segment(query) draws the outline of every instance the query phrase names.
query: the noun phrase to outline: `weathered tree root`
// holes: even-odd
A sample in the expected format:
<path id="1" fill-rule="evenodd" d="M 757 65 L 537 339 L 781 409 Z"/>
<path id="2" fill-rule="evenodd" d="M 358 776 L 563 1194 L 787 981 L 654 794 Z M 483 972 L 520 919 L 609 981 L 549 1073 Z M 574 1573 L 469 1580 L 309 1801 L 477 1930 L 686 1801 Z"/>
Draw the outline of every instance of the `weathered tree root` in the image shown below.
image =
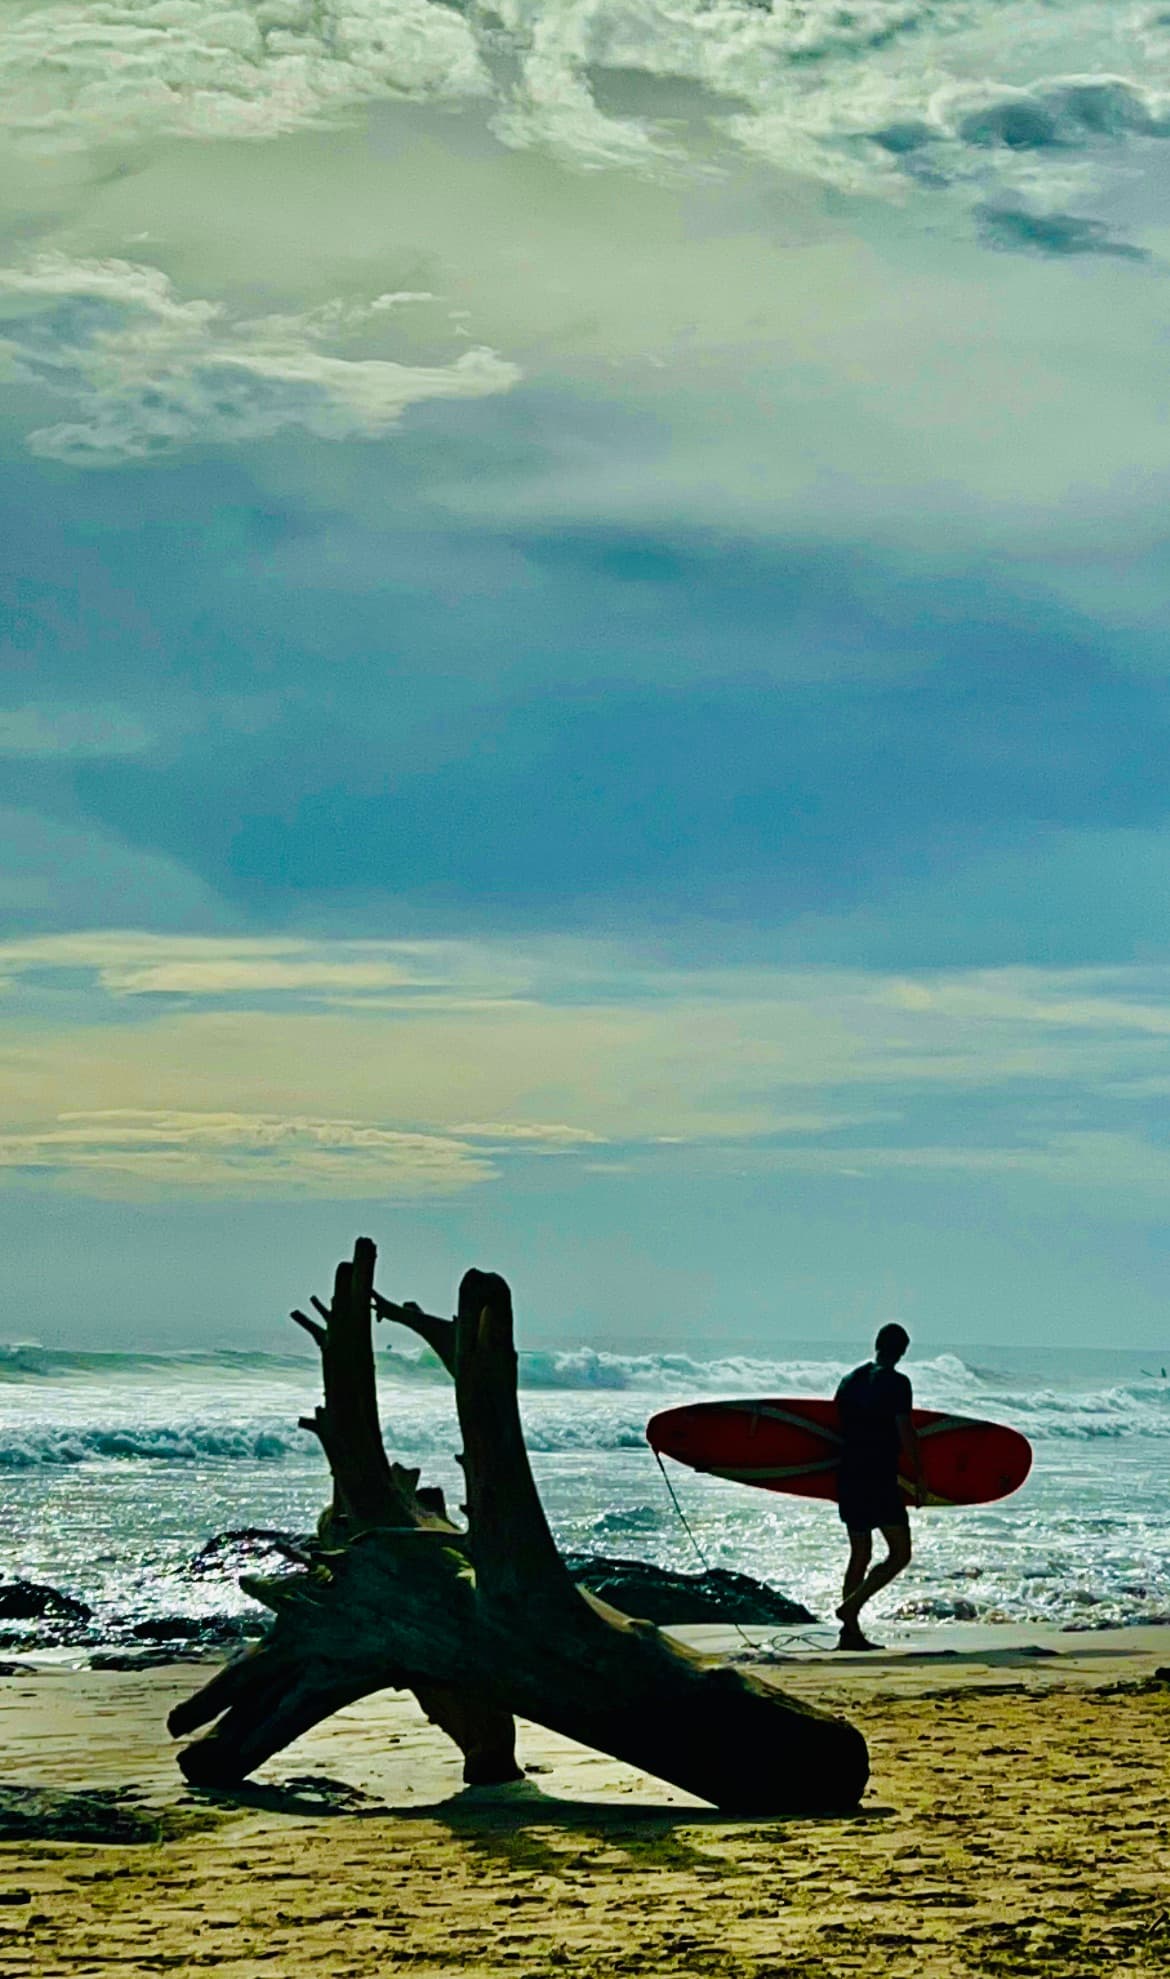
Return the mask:
<path id="1" fill-rule="evenodd" d="M 709 1659 L 576 1588 L 560 1558 L 537 1495 L 519 1420 L 510 1292 L 498 1276 L 471 1270 L 462 1281 L 457 1319 L 447 1322 L 373 1294 L 374 1245 L 359 1239 L 352 1264 L 339 1266 L 331 1307 L 314 1302 L 322 1323 L 297 1315 L 322 1350 L 326 1403 L 307 1424 L 321 1437 L 334 1477 L 334 1497 L 306 1570 L 241 1583 L 276 1614 L 270 1634 L 173 1712 L 168 1722 L 176 1737 L 218 1719 L 211 1732 L 185 1749 L 179 1763 L 192 1783 L 222 1785 L 239 1780 L 321 1718 L 380 1687 L 408 1688 L 464 1752 L 464 1779 L 489 1784 L 516 1778 L 513 1711 L 727 1808 L 778 1814 L 852 1808 L 859 1800 L 869 1771 L 865 1742 L 853 1726 L 782 1694 L 756 1675 Z M 453 1376 L 463 1440 L 469 1531 L 461 1534 L 413 1473 L 387 1461 L 378 1424 L 370 1318 L 371 1304 L 428 1341 Z"/>

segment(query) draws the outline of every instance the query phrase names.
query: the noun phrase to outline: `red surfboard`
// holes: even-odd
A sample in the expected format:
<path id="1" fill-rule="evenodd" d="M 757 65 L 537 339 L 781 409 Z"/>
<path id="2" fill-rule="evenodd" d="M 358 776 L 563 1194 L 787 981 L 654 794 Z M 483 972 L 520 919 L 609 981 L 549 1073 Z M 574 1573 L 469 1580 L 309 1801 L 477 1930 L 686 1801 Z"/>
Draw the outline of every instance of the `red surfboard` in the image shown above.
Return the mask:
<path id="1" fill-rule="evenodd" d="M 758 1398 L 688 1404 L 657 1413 L 646 1427 L 651 1448 L 695 1470 L 769 1490 L 835 1501 L 841 1440 L 835 1401 L 803 1398 Z M 919 1438 L 927 1506 L 981 1505 L 1007 1496 L 1024 1484 L 1033 1456 L 1027 1439 L 1009 1427 L 964 1416 L 914 1409 L 911 1416 Z M 914 1483 L 905 1477 L 899 1478 L 906 1500 L 913 1502 Z"/>

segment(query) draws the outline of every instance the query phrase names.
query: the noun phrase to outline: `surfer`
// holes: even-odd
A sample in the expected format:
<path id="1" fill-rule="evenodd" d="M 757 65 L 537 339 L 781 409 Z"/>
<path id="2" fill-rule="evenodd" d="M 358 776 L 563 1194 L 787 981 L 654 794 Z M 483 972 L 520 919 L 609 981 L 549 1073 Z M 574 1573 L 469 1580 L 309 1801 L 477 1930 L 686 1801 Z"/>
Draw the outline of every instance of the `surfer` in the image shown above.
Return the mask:
<path id="1" fill-rule="evenodd" d="M 904 1570 L 911 1558 L 912 1548 L 908 1514 L 899 1483 L 899 1461 L 904 1453 L 914 1483 L 916 1504 L 922 1504 L 922 1472 L 918 1440 L 911 1421 L 913 1401 L 911 1382 L 896 1366 L 911 1342 L 904 1327 L 891 1321 L 877 1333 L 873 1360 L 855 1369 L 840 1382 L 836 1395 L 843 1444 L 838 1483 L 839 1513 L 849 1535 L 850 1555 L 837 1614 L 841 1627 L 838 1648 L 860 1650 L 878 1647 L 866 1638 L 859 1624 L 860 1612 L 872 1596 Z M 888 1550 L 885 1559 L 871 1567 L 873 1529 L 880 1529 Z"/>

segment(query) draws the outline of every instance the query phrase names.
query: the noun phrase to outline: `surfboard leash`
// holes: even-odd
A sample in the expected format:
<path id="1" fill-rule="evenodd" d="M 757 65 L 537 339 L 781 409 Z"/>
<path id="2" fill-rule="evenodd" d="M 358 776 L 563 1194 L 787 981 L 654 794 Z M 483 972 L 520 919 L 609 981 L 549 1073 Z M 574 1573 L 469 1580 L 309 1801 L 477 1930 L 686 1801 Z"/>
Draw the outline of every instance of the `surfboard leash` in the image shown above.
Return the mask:
<path id="1" fill-rule="evenodd" d="M 654 1449 L 653 1453 L 675 1511 L 705 1572 L 708 1576 L 713 1572 L 705 1552 L 685 1514 L 658 1450 Z M 753 1642 L 738 1621 L 733 1620 L 731 1624 L 744 1646 L 754 1655 L 758 1653 L 758 1645 Z"/>
<path id="2" fill-rule="evenodd" d="M 769 1651 L 776 1652 L 793 1643 L 806 1645 L 806 1632 L 780 1633 L 769 1636 L 763 1644 L 752 1640 L 738 1621 L 732 1620 L 731 1625 L 748 1651 L 757 1659 Z M 706 1554 L 686 1516 L 658 1450 L 654 1449 L 653 1453 L 674 1509 L 706 1574 L 713 1572 Z M 820 1633 L 828 1633 L 822 1624 Z"/>

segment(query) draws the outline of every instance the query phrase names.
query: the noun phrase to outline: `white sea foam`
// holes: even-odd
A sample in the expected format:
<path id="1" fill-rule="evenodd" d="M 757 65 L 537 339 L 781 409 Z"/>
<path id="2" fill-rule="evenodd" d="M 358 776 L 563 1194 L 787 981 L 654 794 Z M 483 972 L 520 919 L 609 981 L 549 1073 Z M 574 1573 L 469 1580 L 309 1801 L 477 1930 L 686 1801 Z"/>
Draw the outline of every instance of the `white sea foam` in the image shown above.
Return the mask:
<path id="1" fill-rule="evenodd" d="M 122 1426 L 59 1429 L 46 1426 L 32 1426 L 22 1429 L 0 1429 L 0 1469 L 25 1469 L 43 1466 L 71 1466 L 85 1463 L 139 1461 L 191 1463 L 243 1461 L 251 1463 L 281 1460 L 293 1447 L 293 1436 L 265 1427 L 218 1428 L 208 1424 L 157 1425 L 134 1429 Z"/>

